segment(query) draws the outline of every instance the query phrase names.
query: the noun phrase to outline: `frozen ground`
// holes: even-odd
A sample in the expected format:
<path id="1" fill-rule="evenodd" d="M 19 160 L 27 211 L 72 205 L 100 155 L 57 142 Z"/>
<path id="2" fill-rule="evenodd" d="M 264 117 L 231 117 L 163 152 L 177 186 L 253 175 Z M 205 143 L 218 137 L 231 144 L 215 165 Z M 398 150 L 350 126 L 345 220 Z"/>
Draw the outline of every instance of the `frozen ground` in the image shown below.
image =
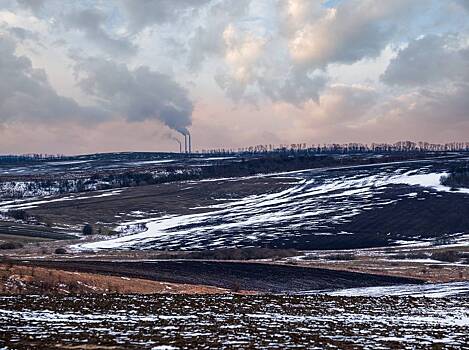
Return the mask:
<path id="1" fill-rule="evenodd" d="M 311 349 L 344 348 L 382 349 L 386 348 L 419 349 L 437 348 L 462 349 L 469 343 L 469 299 L 439 299 L 396 297 L 381 297 L 375 298 L 327 296 L 238 296 L 230 295 L 208 296 L 124 296 L 108 295 L 83 297 L 70 296 L 66 297 L 24 296 L 0 297 L 0 347 L 6 349 L 55 348 L 78 348 L 85 343 L 89 348 L 148 349 L 191 349 L 195 348 L 214 349 L 257 348 L 282 349 L 305 348 Z"/>
<path id="2" fill-rule="evenodd" d="M 371 297 L 394 296 L 430 297 L 435 298 L 459 296 L 469 297 L 469 281 L 463 282 L 441 283 L 435 283 L 412 285 L 413 284 L 394 286 L 372 287 L 344 289 L 330 292 L 319 292 L 322 293 L 333 296 L 367 296 Z M 312 291 L 311 294 L 318 294 L 317 291 Z M 306 291 L 304 294 L 308 294 Z"/>
<path id="3" fill-rule="evenodd" d="M 457 234 L 469 229 L 469 223 L 466 219 L 469 197 L 469 189 L 454 190 L 440 185 L 439 180 L 445 173 L 445 167 L 432 165 L 404 165 L 399 163 L 383 166 L 355 167 L 325 171 L 316 170 L 285 173 L 278 176 L 299 178 L 297 184 L 281 192 L 257 195 L 235 200 L 226 200 L 219 198 L 220 204 L 207 207 L 203 213 L 180 215 L 168 215 L 122 223 L 121 226 L 145 224 L 145 231 L 110 240 L 78 245 L 77 249 L 96 250 L 105 249 L 199 249 L 244 246 L 268 246 L 280 248 L 314 249 L 349 248 L 381 246 L 399 243 L 428 242 L 442 235 Z"/>

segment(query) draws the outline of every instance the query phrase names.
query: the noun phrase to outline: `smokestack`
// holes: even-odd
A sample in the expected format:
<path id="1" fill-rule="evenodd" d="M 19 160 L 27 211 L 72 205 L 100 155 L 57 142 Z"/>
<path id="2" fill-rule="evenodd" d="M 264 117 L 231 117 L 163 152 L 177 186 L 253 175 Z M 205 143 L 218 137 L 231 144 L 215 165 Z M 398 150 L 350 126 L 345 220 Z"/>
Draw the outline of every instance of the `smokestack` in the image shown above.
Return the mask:
<path id="1" fill-rule="evenodd" d="M 193 153 L 192 152 L 192 146 L 191 139 L 191 135 L 188 131 L 188 136 L 189 150 L 189 154 Z"/>
<path id="2" fill-rule="evenodd" d="M 178 143 L 179 147 L 179 153 L 182 153 L 182 144 L 180 140 L 176 138 L 173 139 Z"/>
<path id="3" fill-rule="evenodd" d="M 187 134 L 184 134 L 184 140 L 185 152 L 186 154 L 188 149 L 187 146 Z"/>

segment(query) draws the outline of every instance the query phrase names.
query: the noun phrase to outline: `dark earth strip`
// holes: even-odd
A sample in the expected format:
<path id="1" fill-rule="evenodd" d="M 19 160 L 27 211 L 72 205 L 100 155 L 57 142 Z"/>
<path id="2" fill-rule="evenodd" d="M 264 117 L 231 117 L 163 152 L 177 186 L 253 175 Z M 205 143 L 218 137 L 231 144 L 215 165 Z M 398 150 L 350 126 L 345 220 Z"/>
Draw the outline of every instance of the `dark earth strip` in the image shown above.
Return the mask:
<path id="1" fill-rule="evenodd" d="M 260 292 L 289 293 L 313 290 L 321 290 L 416 283 L 424 283 L 420 280 L 406 278 L 341 271 L 335 271 L 324 269 L 255 263 L 206 261 L 165 261 L 143 262 L 115 262 L 93 261 L 78 261 L 35 261 L 34 266 L 48 267 L 74 271 L 109 274 L 129 277 L 133 277 L 173 283 L 201 284 L 223 288 L 256 291 Z"/>

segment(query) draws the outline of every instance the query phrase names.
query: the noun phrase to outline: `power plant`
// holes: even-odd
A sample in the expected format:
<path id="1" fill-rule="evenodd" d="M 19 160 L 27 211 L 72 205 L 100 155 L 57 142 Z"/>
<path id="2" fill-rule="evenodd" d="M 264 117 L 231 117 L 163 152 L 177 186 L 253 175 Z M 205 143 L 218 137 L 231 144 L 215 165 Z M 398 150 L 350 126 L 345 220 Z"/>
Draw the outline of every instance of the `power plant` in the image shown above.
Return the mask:
<path id="1" fill-rule="evenodd" d="M 182 131 L 181 133 L 184 137 L 184 153 L 189 154 L 193 153 L 192 152 L 192 144 L 191 135 L 189 131 L 185 131 L 184 134 Z M 177 139 L 175 140 L 179 143 L 180 149 L 180 153 L 182 153 L 182 142 Z"/>

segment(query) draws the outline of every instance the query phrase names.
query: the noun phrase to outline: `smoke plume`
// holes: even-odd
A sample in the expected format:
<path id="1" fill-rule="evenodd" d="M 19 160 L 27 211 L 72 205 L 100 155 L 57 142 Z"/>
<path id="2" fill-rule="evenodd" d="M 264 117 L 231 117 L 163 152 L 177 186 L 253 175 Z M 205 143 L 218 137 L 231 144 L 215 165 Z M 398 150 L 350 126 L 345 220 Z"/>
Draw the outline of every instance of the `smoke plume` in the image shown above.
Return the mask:
<path id="1" fill-rule="evenodd" d="M 189 133 L 188 128 L 192 122 L 193 105 L 188 96 L 188 92 L 170 77 L 164 74 L 150 70 L 150 68 L 143 66 L 131 70 L 124 64 L 119 64 L 100 58 L 76 58 L 78 63 L 75 68 L 80 87 L 88 94 L 96 99 L 103 108 L 130 121 L 158 120 L 171 129 L 185 135 Z"/>

